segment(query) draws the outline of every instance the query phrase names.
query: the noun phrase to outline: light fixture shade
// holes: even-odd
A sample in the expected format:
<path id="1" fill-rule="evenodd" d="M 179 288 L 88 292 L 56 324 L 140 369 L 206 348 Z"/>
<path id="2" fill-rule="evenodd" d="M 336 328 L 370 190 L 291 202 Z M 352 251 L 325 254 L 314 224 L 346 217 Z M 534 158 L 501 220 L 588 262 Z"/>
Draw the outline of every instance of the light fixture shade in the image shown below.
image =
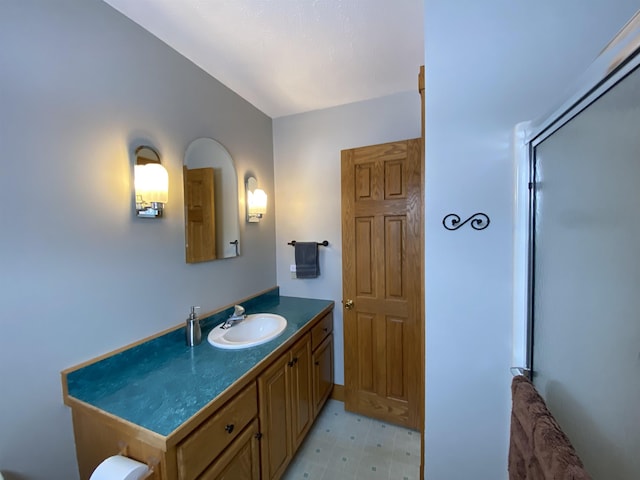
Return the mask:
<path id="1" fill-rule="evenodd" d="M 164 167 L 158 163 L 149 163 L 142 165 L 135 165 L 135 180 L 134 178 L 136 199 L 141 203 L 159 203 L 166 204 L 168 201 L 168 173 Z"/>
<path id="2" fill-rule="evenodd" d="M 134 180 L 136 212 L 137 217 L 144 218 L 161 218 L 163 215 L 164 205 L 168 200 L 168 171 L 160 164 L 160 155 L 155 149 L 149 146 L 143 145 L 135 149 Z"/>
<path id="3" fill-rule="evenodd" d="M 263 189 L 255 189 L 253 192 L 249 191 L 248 194 L 248 203 L 249 201 L 248 210 L 250 215 L 262 215 L 266 214 L 267 208 L 267 196 Z"/>
<path id="4" fill-rule="evenodd" d="M 247 222 L 252 223 L 258 223 L 266 212 L 267 204 L 267 196 L 264 190 L 257 188 L 258 184 L 255 177 L 250 176 L 245 179 L 246 197 L 246 204 Z"/>

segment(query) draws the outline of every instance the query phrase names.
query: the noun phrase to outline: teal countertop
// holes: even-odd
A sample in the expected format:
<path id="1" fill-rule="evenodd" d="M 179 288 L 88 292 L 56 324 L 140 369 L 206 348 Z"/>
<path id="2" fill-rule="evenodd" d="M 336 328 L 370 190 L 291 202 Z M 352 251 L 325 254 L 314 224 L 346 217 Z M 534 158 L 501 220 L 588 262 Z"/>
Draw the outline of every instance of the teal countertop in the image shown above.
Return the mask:
<path id="1" fill-rule="evenodd" d="M 288 325 L 281 335 L 267 343 L 242 350 L 224 350 L 211 346 L 206 338 L 211 329 L 226 319 L 232 313 L 233 307 L 202 320 L 202 343 L 194 348 L 185 345 L 185 328 L 180 328 L 67 374 L 67 387 L 68 395 L 161 435 L 167 436 L 275 350 L 326 308 L 332 305 L 334 301 L 280 296 L 278 288 L 243 303 L 247 314 L 263 312 L 279 314 L 287 319 Z"/>

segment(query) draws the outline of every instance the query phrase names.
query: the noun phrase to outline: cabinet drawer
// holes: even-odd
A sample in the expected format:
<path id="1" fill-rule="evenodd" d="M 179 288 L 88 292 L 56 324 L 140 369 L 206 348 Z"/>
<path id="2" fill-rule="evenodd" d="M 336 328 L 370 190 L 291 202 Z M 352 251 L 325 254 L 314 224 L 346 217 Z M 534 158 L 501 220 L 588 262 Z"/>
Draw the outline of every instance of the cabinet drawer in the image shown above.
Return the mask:
<path id="1" fill-rule="evenodd" d="M 177 457 L 180 480 L 193 480 L 235 439 L 257 414 L 257 390 L 255 382 L 237 395 L 224 406 L 208 419 L 183 441 L 177 448 Z"/>
<path id="2" fill-rule="evenodd" d="M 322 318 L 312 329 L 312 350 L 315 350 L 322 342 L 332 331 L 333 327 L 333 316 L 332 312 L 330 312 Z"/>
<path id="3" fill-rule="evenodd" d="M 206 470 L 197 480 L 260 480 L 260 464 L 258 435 L 258 420 L 254 419 L 251 423 L 223 453 Z"/>

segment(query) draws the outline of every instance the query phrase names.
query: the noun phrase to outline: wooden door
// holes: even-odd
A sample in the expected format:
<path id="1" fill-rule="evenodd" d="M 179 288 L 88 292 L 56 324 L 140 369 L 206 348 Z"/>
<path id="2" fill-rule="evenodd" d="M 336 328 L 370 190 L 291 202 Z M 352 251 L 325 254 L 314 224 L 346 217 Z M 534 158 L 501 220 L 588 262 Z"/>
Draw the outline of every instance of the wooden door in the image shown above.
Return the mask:
<path id="1" fill-rule="evenodd" d="M 186 223 L 185 221 L 186 235 L 186 262 L 191 263 L 212 260 L 216 258 L 216 241 L 214 195 L 214 172 L 212 167 L 192 169 L 184 167 L 183 171 Z"/>
<path id="2" fill-rule="evenodd" d="M 424 384 L 424 360 L 422 352 L 423 292 L 423 167 L 421 139 L 409 140 L 342 151 L 343 292 L 345 371 L 345 406 L 347 410 L 422 431 L 421 390 Z"/>

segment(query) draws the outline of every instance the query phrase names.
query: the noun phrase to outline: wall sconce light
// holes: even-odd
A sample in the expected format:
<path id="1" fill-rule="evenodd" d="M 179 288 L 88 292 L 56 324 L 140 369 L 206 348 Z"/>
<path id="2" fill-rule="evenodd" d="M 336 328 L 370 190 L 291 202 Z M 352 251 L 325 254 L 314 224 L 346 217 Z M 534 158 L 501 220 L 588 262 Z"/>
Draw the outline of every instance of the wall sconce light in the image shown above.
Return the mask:
<path id="1" fill-rule="evenodd" d="M 246 192 L 246 198 L 247 222 L 252 223 L 258 223 L 260 220 L 266 212 L 267 204 L 267 196 L 264 190 L 257 188 L 258 184 L 256 178 L 250 176 L 246 180 L 245 184 Z"/>
<path id="2" fill-rule="evenodd" d="M 160 157 L 157 151 L 148 146 L 140 146 L 135 151 L 136 160 L 134 170 L 135 199 L 137 216 L 143 218 L 157 218 L 162 217 L 164 205 L 168 200 L 168 174 L 165 168 L 160 164 Z"/>

